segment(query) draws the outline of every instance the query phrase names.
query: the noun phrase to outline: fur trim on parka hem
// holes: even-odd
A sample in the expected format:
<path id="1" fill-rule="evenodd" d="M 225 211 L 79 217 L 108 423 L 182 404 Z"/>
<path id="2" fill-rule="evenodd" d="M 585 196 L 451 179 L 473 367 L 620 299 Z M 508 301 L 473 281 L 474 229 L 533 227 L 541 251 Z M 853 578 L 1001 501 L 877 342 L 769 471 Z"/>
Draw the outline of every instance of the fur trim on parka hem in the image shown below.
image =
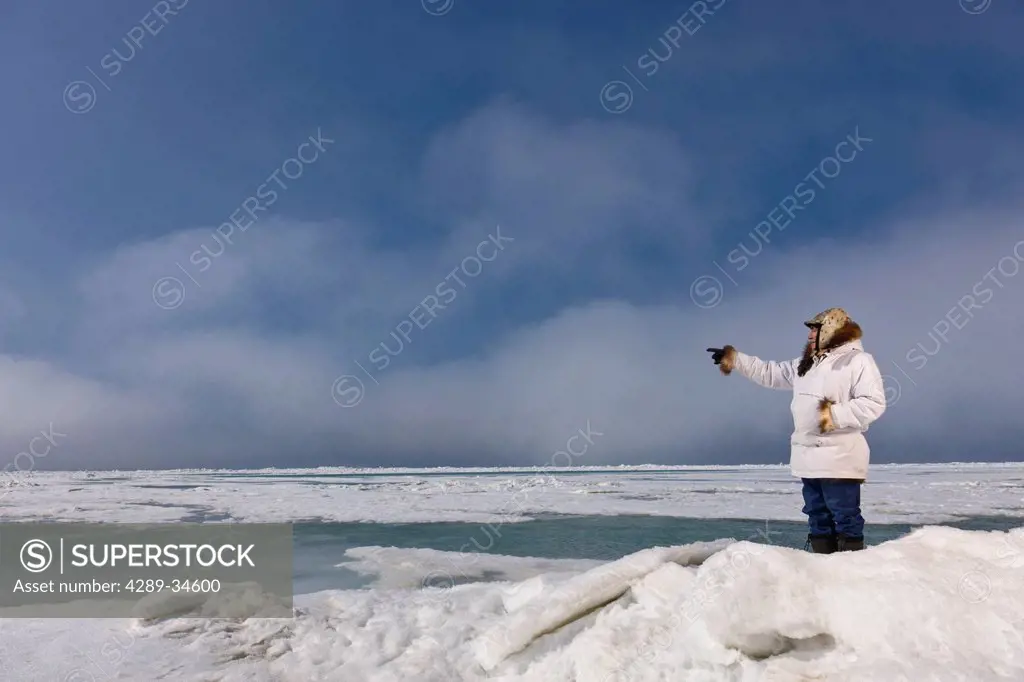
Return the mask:
<path id="1" fill-rule="evenodd" d="M 823 397 L 818 404 L 819 416 L 819 428 L 821 433 L 825 434 L 835 430 L 835 426 L 830 409 L 835 402 Z"/>

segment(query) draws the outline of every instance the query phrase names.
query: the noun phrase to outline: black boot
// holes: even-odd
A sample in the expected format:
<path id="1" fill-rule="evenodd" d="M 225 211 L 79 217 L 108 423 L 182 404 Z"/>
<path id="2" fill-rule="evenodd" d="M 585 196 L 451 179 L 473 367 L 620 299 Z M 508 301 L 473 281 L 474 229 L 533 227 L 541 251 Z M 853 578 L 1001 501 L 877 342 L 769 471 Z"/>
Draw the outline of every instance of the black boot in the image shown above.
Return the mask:
<path id="1" fill-rule="evenodd" d="M 847 537 L 840 534 L 837 539 L 837 551 L 856 551 L 864 549 L 864 541 L 863 537 Z"/>
<path id="2" fill-rule="evenodd" d="M 807 545 L 810 547 L 812 552 L 818 554 L 829 554 L 837 551 L 838 547 L 837 536 L 833 535 L 822 536 L 808 535 Z"/>

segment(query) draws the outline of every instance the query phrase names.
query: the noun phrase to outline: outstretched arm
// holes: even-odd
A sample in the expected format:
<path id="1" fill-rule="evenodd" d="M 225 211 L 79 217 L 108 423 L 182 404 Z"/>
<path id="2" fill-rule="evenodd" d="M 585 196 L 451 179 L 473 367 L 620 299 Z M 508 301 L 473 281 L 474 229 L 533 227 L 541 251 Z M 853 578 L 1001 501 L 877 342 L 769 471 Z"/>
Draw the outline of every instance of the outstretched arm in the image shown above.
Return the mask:
<path id="1" fill-rule="evenodd" d="M 845 401 L 835 403 L 825 400 L 818 406 L 821 411 L 821 424 L 823 432 L 847 428 L 865 430 L 885 412 L 886 402 L 883 380 L 872 356 L 866 353 L 862 353 L 858 362 L 851 363 L 850 368 L 855 373 L 850 398 Z"/>
<path id="2" fill-rule="evenodd" d="M 792 360 L 783 362 L 762 360 L 754 356 L 742 353 L 728 345 L 721 349 L 723 352 L 720 364 L 720 368 L 723 374 L 728 375 L 734 370 L 751 381 L 763 387 L 782 390 L 792 389 L 796 371 L 796 360 Z"/>

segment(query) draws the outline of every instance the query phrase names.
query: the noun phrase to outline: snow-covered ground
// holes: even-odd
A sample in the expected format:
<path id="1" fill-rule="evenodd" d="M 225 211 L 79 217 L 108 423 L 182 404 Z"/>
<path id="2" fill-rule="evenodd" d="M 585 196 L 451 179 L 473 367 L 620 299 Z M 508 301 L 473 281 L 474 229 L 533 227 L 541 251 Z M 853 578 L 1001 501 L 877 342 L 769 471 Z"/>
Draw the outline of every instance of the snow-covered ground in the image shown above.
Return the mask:
<path id="1" fill-rule="evenodd" d="M 168 522 L 201 517 L 249 522 L 282 522 L 302 520 L 397 523 L 452 521 L 488 523 L 529 520 L 531 514 L 556 513 L 590 515 L 644 514 L 698 518 L 748 518 L 802 521 L 799 483 L 784 466 L 731 467 L 621 467 L 612 472 L 578 467 L 561 477 L 558 470 L 380 470 L 388 475 L 376 475 L 374 470 L 330 469 L 315 470 L 110 472 L 53 473 L 35 472 L 0 477 L 0 514 L 6 520 L 108 521 L 129 518 L 137 522 Z M 891 465 L 874 466 L 863 494 L 864 512 L 876 523 L 946 522 L 959 516 L 994 515 L 1024 516 L 1024 463 L 1005 464 Z"/>
<path id="2" fill-rule="evenodd" d="M 323 592 L 297 597 L 295 619 L 205 620 L 179 617 L 162 620 L 0 619 L 0 679 L 15 682 L 153 681 L 158 680 L 302 682 L 652 682 L 656 681 L 757 682 L 899 682 L 1024 680 L 1024 530 L 982 532 L 932 526 L 861 552 L 819 556 L 788 548 L 727 539 L 715 543 L 646 549 L 613 562 L 537 559 L 389 548 L 350 548 L 346 567 L 376 578 L 369 589 Z M 305 482 L 273 480 L 268 475 L 225 478 L 209 472 L 135 473 L 115 483 L 98 482 L 110 474 L 43 474 L 24 479 L 2 500 L 4 517 L 121 520 L 174 520 L 201 510 L 244 520 L 293 520 L 300 508 L 303 517 L 393 520 L 482 520 L 508 516 L 507 499 L 527 489 L 522 516 L 543 511 L 586 513 L 672 513 L 689 516 L 792 518 L 798 494 L 780 468 L 730 468 L 653 474 L 643 471 L 566 477 L 446 474 L 438 478 L 370 477 L 333 488 L 308 483 L 324 473 L 297 472 Z M 876 468 L 868 496 L 877 509 L 907 523 L 957 514 L 1021 513 L 1023 465 Z M 495 573 L 499 581 L 444 588 L 420 588 L 427 576 L 458 571 Z M 210 487 L 208 491 L 154 487 L 169 485 Z M 356 510 L 331 509 L 351 502 Z"/>
<path id="3" fill-rule="evenodd" d="M 1003 533 L 929 527 L 862 552 L 826 556 L 742 541 L 647 549 L 614 562 L 590 567 L 573 562 L 545 562 L 542 574 L 514 581 L 419 589 L 398 586 L 414 579 L 418 553 L 428 553 L 421 571 L 435 570 L 446 554 L 422 550 L 394 550 L 377 568 L 401 563 L 399 579 L 382 570 L 380 588 L 305 595 L 293 620 L 217 621 L 179 618 L 153 621 L 0 621 L 0 652 L 5 680 L 84 682 L 103 680 L 166 680 L 312 682 L 446 682 L 499 680 L 503 682 L 650 682 L 668 680 L 717 682 L 878 681 L 896 682 L 1024 680 L 1024 529 Z M 521 573 L 529 560 L 507 558 L 511 571 Z M 500 566 L 502 557 L 487 557 L 492 566 Z"/>

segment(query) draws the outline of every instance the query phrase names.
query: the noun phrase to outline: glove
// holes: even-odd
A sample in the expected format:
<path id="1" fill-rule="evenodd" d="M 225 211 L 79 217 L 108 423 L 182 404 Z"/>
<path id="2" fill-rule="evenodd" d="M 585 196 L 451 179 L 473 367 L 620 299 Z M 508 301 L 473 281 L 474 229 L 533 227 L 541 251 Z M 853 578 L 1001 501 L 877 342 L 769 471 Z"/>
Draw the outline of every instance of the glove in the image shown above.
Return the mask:
<path id="1" fill-rule="evenodd" d="M 728 376 L 732 371 L 735 365 L 736 357 L 736 350 L 732 345 L 727 345 L 722 348 L 708 348 L 706 351 L 712 353 L 712 359 L 715 365 L 718 365 L 722 374 Z"/>

